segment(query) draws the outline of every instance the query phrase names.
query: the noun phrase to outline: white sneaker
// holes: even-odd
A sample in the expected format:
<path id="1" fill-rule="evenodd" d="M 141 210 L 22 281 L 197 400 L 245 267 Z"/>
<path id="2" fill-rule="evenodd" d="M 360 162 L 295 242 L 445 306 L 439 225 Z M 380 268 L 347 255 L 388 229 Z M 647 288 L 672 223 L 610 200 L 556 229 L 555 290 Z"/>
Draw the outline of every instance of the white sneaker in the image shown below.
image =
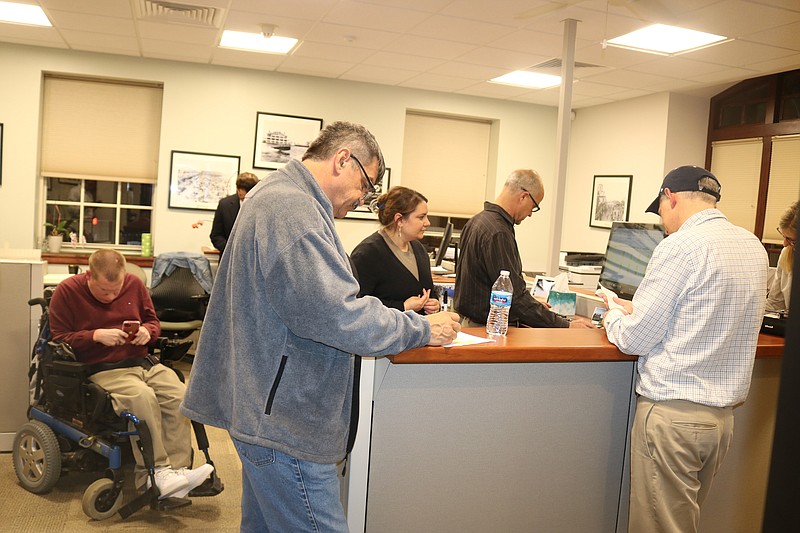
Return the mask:
<path id="1" fill-rule="evenodd" d="M 174 493 L 173 496 L 179 498 L 183 498 L 187 496 L 190 491 L 203 483 L 210 475 L 214 471 L 214 467 L 207 463 L 194 469 L 184 468 L 177 469 L 175 472 L 183 476 L 187 481 L 188 485 L 184 488 Z"/>
<path id="2" fill-rule="evenodd" d="M 186 477 L 169 467 L 160 467 L 156 469 L 154 477 L 156 485 L 160 493 L 159 499 L 163 499 L 169 497 L 174 496 L 177 492 L 182 491 L 190 484 Z M 147 490 L 151 487 L 151 483 L 148 475 L 146 486 Z"/>

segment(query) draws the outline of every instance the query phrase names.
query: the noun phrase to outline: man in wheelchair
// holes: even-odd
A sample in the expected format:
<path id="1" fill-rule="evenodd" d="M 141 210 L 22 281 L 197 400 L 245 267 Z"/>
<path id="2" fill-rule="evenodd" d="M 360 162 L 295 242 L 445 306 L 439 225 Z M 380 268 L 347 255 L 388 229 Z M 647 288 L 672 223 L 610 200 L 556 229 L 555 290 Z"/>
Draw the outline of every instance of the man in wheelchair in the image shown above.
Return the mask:
<path id="1" fill-rule="evenodd" d="M 207 463 L 192 470 L 191 422 L 178 411 L 186 389 L 174 371 L 148 356 L 148 345 L 155 343 L 160 333 L 160 324 L 147 289 L 140 279 L 126 272 L 124 256 L 115 250 L 97 250 L 90 257 L 87 271 L 64 280 L 57 286 L 49 305 L 52 340 L 69 343 L 79 361 L 89 365 L 90 380 L 110 393 L 114 412 L 129 411 L 146 423 L 150 430 L 155 468 L 155 483 L 162 498 L 172 497 L 183 498 L 211 474 L 213 466 Z M 136 462 L 135 481 L 138 488 L 149 488 L 150 484 L 139 447 L 135 443 L 132 447 Z"/>

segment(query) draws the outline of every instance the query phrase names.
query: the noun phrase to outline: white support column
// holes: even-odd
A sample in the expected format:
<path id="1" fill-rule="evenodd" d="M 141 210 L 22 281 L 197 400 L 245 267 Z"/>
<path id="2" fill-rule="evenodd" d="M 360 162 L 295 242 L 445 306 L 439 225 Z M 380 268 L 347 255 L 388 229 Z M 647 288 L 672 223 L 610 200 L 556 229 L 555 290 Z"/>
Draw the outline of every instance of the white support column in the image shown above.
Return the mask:
<path id="1" fill-rule="evenodd" d="M 572 92 L 574 75 L 574 67 L 575 47 L 577 31 L 577 20 L 571 19 L 564 19 L 564 26 L 560 96 L 559 105 L 557 135 L 557 151 L 554 199 L 547 205 L 554 205 L 552 241 L 548 273 L 552 275 L 558 274 L 559 257 L 561 249 L 563 218 L 565 200 L 566 175 L 570 128 Z"/>

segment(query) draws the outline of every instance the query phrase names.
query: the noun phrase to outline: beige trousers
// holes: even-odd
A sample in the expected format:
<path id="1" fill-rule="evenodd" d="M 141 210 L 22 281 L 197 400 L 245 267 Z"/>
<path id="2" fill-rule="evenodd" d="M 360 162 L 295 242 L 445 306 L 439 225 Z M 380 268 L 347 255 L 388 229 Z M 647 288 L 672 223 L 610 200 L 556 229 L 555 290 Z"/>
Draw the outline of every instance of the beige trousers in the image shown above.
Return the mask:
<path id="1" fill-rule="evenodd" d="M 711 407 L 680 400 L 657 402 L 639 396 L 631 436 L 631 485 L 628 533 L 692 533 L 698 530 L 701 507 L 731 444 L 734 420 L 732 408 Z"/>
<path id="2" fill-rule="evenodd" d="M 141 367 L 134 367 L 109 370 L 92 375 L 90 379 L 110 393 L 112 397 L 112 405 L 117 415 L 125 409 L 146 422 L 151 434 L 154 457 L 156 467 L 169 466 L 173 468 L 192 467 L 192 451 L 190 421 L 178 411 L 185 393 L 185 386 L 178 378 L 174 371 L 160 363 L 147 370 Z M 135 476 L 136 486 L 144 484 L 146 473 L 142 456 L 132 437 L 133 451 L 137 466 Z"/>

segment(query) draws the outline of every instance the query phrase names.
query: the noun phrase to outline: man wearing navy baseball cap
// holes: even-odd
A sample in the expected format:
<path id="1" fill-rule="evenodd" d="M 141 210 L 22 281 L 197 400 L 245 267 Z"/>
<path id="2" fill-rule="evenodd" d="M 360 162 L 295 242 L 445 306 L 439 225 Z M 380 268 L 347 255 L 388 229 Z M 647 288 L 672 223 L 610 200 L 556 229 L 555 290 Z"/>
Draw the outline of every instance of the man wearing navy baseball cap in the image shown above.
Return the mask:
<path id="1" fill-rule="evenodd" d="M 701 506 L 731 443 L 733 431 L 733 408 L 744 402 L 749 390 L 758 334 L 764 312 L 768 263 L 764 245 L 749 231 L 731 224 L 716 206 L 722 186 L 710 171 L 696 166 L 681 166 L 666 174 L 657 196 L 645 211 L 659 215 L 669 236 L 656 247 L 632 302 L 614 299 L 623 307 L 609 310 L 603 319 L 608 339 L 626 354 L 638 355 L 636 388 L 637 406 L 631 437 L 631 480 L 629 532 L 697 532 Z"/>

